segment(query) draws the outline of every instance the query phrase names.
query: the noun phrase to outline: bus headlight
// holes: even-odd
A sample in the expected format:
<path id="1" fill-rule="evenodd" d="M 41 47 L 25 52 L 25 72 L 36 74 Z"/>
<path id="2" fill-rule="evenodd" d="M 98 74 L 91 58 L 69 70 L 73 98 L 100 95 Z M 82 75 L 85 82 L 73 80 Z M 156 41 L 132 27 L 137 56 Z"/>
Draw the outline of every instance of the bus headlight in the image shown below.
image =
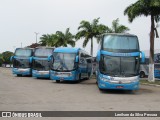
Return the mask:
<path id="1" fill-rule="evenodd" d="M 105 82 L 109 82 L 111 80 L 107 79 L 109 78 L 99 77 L 99 79 Z"/>

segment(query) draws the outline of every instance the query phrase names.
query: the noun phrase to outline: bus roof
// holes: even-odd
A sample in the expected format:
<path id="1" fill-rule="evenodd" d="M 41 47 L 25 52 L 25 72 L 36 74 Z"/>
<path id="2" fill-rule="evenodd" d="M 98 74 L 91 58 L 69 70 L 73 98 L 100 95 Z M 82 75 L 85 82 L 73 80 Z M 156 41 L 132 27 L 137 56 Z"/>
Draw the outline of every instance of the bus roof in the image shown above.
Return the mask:
<path id="1" fill-rule="evenodd" d="M 54 51 L 54 52 L 58 52 L 69 53 L 78 53 L 80 51 L 78 50 L 82 50 L 80 48 L 76 48 L 64 47 L 57 47 L 59 48 L 55 48 Z"/>
<path id="2" fill-rule="evenodd" d="M 54 47 L 50 47 L 41 46 L 39 47 L 34 48 L 36 49 L 54 49 Z"/>
<path id="3" fill-rule="evenodd" d="M 138 37 L 136 35 L 127 33 L 107 33 L 103 34 L 103 36 L 108 35 L 114 35 L 123 36 L 127 36 Z"/>
<path id="4" fill-rule="evenodd" d="M 33 48 L 26 47 L 24 48 L 16 48 L 16 50 L 19 49 L 25 49 L 23 50 L 27 49 L 34 50 Z"/>

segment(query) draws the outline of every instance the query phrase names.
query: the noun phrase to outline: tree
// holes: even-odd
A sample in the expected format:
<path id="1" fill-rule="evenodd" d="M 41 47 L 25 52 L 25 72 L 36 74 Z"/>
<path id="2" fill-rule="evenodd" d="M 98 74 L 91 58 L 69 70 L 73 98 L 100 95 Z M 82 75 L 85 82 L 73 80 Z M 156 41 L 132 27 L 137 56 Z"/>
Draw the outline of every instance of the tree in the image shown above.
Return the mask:
<path id="1" fill-rule="evenodd" d="M 73 47 L 75 46 L 75 42 L 74 39 L 73 41 L 74 37 L 70 32 L 69 30 L 71 29 L 67 28 L 65 32 L 66 33 L 64 33 L 60 31 L 58 31 L 54 34 L 45 34 L 41 36 L 43 37 L 40 37 L 41 41 L 40 40 L 40 44 L 44 46 L 44 45 L 47 46 L 45 45 L 50 46 L 58 47 L 62 46 L 67 47 L 67 45 L 71 45 Z"/>
<path id="2" fill-rule="evenodd" d="M 86 46 L 89 41 L 91 41 L 91 50 L 90 52 L 92 56 L 93 54 L 93 38 L 96 38 L 98 43 L 99 41 L 99 36 L 104 33 L 108 30 L 108 27 L 102 24 L 99 24 L 99 19 L 101 18 L 96 18 L 98 19 L 94 19 L 91 23 L 88 21 L 83 20 L 83 21 L 80 22 L 80 26 L 78 28 L 79 31 L 78 32 L 76 35 L 76 39 L 78 40 L 82 38 L 84 38 L 83 47 L 87 47 Z"/>
<path id="3" fill-rule="evenodd" d="M 155 26 L 155 22 L 156 22 L 160 21 L 160 0 L 138 0 L 138 1 L 133 4 L 132 4 L 125 9 L 124 14 L 128 16 L 128 19 L 131 23 L 136 17 L 141 16 L 143 15 L 147 17 L 147 16 L 151 16 L 151 22 L 150 39 L 150 51 L 149 68 L 149 72 L 150 70 L 148 80 L 152 82 L 154 82 L 155 81 L 154 76 L 154 40 L 155 34 L 156 32 L 156 37 L 159 37 L 158 34 L 157 30 Z"/>
<path id="4" fill-rule="evenodd" d="M 67 28 L 65 32 L 66 33 L 60 32 L 62 31 L 57 31 L 54 37 L 56 42 L 55 41 L 55 46 L 59 47 L 60 46 L 67 47 L 67 45 L 71 45 L 73 48 L 75 46 L 74 35 L 72 35 L 72 32 L 71 34 L 69 30 L 71 29 Z"/>
<path id="5" fill-rule="evenodd" d="M 43 34 L 41 38 L 40 36 L 40 42 L 39 42 L 41 46 L 53 46 L 54 42 L 53 44 L 54 40 L 53 37 L 55 36 L 52 34 Z"/>
<path id="6" fill-rule="evenodd" d="M 35 48 L 41 46 L 40 44 L 36 43 L 33 43 L 30 45 L 26 47 L 32 48 Z"/>
<path id="7" fill-rule="evenodd" d="M 126 33 L 124 32 L 129 31 L 129 28 L 123 25 L 121 25 L 119 24 L 119 20 L 117 17 L 117 19 L 112 21 L 112 26 L 113 27 L 109 28 L 108 32 L 111 33 Z"/>
<path id="8" fill-rule="evenodd" d="M 4 55 L 0 54 L 0 67 L 1 67 L 3 62 L 4 62 L 3 56 Z"/>
<path id="9" fill-rule="evenodd" d="M 14 55 L 13 52 L 7 51 L 2 53 L 3 59 L 4 61 L 3 62 L 5 65 L 6 67 L 6 64 L 11 64 L 10 57 Z"/>

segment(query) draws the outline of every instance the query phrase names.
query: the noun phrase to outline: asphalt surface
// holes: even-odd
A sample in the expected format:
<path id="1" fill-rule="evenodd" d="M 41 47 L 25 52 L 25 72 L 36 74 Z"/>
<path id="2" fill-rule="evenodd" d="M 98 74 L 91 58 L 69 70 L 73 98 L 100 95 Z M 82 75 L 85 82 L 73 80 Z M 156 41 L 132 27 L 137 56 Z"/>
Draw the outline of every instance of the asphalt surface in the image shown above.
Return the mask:
<path id="1" fill-rule="evenodd" d="M 96 84 L 96 80 L 94 79 L 89 80 L 85 80 L 79 83 L 71 82 L 67 82 L 57 83 L 47 79 L 37 79 L 30 77 L 17 77 L 13 75 L 10 68 L 0 68 L 0 111 L 160 111 L 160 87 L 149 86 L 141 85 L 139 90 L 135 92 L 125 91 L 112 91 L 114 90 L 100 91 Z M 93 118 L 91 120 L 101 119 L 107 119 L 105 118 Z M 81 118 L 66 118 L 69 119 L 75 119 L 79 120 Z M 91 119 L 92 118 L 82 118 L 85 120 Z M 55 118 L 59 120 L 65 118 Z M 125 118 L 131 120 L 134 118 Z M 118 119 L 116 118 L 108 118 L 111 119 Z M 151 118 L 145 118 L 146 120 Z M 49 119 L 54 119 L 52 118 L 46 118 Z M 138 119 L 143 119 L 141 118 L 135 118 Z M 119 118 L 123 120 L 124 118 Z M 157 119 L 156 117 L 152 119 Z"/>

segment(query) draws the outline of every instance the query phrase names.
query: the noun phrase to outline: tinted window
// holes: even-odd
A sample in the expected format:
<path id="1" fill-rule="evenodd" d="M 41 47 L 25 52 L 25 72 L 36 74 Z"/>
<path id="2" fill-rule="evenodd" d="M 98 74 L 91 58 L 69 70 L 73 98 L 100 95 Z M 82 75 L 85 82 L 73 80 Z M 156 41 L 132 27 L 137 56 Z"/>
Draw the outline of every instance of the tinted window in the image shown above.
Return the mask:
<path id="1" fill-rule="evenodd" d="M 106 35 L 105 37 L 104 35 L 103 44 L 103 49 L 108 51 L 119 52 L 117 51 L 122 52 L 128 52 L 126 51 L 130 52 L 139 51 L 139 45 L 137 37 L 133 36 L 129 36 L 115 35 Z"/>
<path id="2" fill-rule="evenodd" d="M 39 48 L 35 50 L 34 56 L 41 57 L 46 57 L 52 55 L 53 49 L 49 48 L 50 49 L 45 48 L 47 49 L 43 48 Z"/>
<path id="3" fill-rule="evenodd" d="M 28 57 L 32 56 L 32 50 L 30 49 L 16 49 L 15 54 L 15 56 L 19 56 Z"/>

